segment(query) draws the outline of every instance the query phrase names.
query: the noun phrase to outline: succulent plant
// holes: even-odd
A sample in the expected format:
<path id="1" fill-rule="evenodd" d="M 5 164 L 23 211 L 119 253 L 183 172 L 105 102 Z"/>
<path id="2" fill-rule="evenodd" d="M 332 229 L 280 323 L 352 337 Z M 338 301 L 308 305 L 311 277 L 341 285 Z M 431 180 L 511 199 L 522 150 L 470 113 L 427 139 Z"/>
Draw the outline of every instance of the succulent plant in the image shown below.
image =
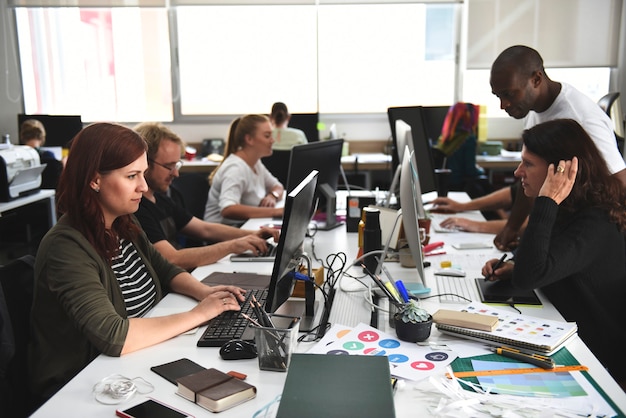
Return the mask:
<path id="1" fill-rule="evenodd" d="M 411 322 L 416 323 L 421 322 L 425 322 L 429 320 L 431 316 L 427 311 L 419 306 L 417 301 L 413 299 L 410 299 L 409 302 L 403 304 L 398 307 L 398 311 L 395 315 L 400 318 L 405 323 Z"/>

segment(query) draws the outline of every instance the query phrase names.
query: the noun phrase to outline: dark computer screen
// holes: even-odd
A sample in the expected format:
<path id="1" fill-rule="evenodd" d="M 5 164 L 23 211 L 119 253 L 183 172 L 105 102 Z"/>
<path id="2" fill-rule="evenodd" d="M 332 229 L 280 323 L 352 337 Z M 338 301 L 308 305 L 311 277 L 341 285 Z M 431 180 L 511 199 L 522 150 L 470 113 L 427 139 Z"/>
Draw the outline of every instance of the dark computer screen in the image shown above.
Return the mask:
<path id="1" fill-rule="evenodd" d="M 422 111 L 427 137 L 433 146 L 437 142 L 442 130 L 445 119 L 450 108 L 450 106 L 423 106 Z"/>
<path id="2" fill-rule="evenodd" d="M 392 107 L 388 108 L 388 115 L 394 148 L 397 148 L 398 140 L 396 133 L 396 121 L 400 119 L 407 123 L 411 128 L 413 143 L 411 148 L 414 153 L 420 173 L 420 185 L 423 193 L 430 192 L 436 190 L 433 157 L 424 122 L 424 118 L 421 106 L 412 106 L 408 107 Z M 392 163 L 394 170 L 400 163 L 396 151 L 392 155 Z"/>
<path id="3" fill-rule="evenodd" d="M 291 151 L 288 178 L 286 189 L 289 192 L 305 178 L 313 170 L 317 170 L 319 174 L 317 182 L 318 186 L 318 190 L 321 185 L 325 184 L 329 185 L 332 190 L 337 190 L 338 180 L 340 173 L 341 157 L 343 146 L 343 139 L 338 139 L 334 140 L 327 140 L 294 146 Z"/>
<path id="4" fill-rule="evenodd" d="M 45 147 L 67 147 L 67 143 L 84 127 L 80 115 L 34 115 L 18 114 L 18 133 L 23 121 L 30 119 L 37 119 L 44 125 L 46 132 L 46 138 Z"/>
<path id="5" fill-rule="evenodd" d="M 313 170 L 286 196 L 282 226 L 268 292 L 265 307 L 266 311 L 274 313 L 291 295 L 296 282 L 292 275 L 300 263 L 300 259 L 303 253 L 302 247 L 311 218 L 311 214 L 318 177 L 318 172 Z M 296 313 L 297 317 L 303 313 Z"/>
<path id="6" fill-rule="evenodd" d="M 315 142 L 319 141 L 319 134 L 318 130 L 319 114 L 317 113 L 306 114 L 302 113 L 298 113 L 294 114 L 291 114 L 291 117 L 288 126 L 292 128 L 296 128 L 302 130 L 305 134 L 307 138 L 308 142 Z"/>

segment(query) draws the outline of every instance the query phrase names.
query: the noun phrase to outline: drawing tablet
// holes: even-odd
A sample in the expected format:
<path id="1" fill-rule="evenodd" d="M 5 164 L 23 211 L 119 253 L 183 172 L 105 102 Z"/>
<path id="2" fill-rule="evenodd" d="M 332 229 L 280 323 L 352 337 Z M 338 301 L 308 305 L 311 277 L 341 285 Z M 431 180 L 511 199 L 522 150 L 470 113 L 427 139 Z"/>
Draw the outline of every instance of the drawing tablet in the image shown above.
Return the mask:
<path id="1" fill-rule="evenodd" d="M 513 287 L 509 280 L 486 281 L 482 278 L 475 278 L 481 300 L 484 303 L 517 304 L 536 305 L 540 305 L 542 304 L 535 291 L 533 290 L 523 290 Z"/>

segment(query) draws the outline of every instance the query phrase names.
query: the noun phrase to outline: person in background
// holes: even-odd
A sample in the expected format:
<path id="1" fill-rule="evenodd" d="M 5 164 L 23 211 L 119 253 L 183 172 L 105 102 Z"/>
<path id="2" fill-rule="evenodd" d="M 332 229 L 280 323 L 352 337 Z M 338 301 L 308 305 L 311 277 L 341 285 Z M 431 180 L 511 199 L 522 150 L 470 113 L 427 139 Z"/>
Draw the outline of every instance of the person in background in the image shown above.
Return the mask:
<path id="1" fill-rule="evenodd" d="M 184 270 L 168 262 L 149 242 L 132 215 L 138 209 L 142 195 L 148 188 L 143 174 L 148 168 L 146 153 L 147 145 L 140 135 L 121 125 L 106 123 L 96 123 L 86 127 L 74 138 L 66 165 L 58 186 L 57 203 L 61 218 L 42 240 L 36 257 L 29 354 L 29 375 L 33 392 L 40 401 L 45 401 L 98 355 L 121 356 L 167 340 L 196 327 L 227 310 L 240 310 L 239 303 L 243 301 L 242 290 L 232 286 L 206 286 Z M 189 311 L 158 317 L 144 317 L 169 291 L 196 299 L 199 303 Z"/>
<path id="2" fill-rule="evenodd" d="M 209 179 L 211 184 L 204 217 L 205 221 L 212 222 L 220 222 L 233 225 L 239 225 L 250 218 L 283 217 L 283 207 L 277 207 L 277 203 L 281 201 L 284 193 L 284 187 L 266 168 L 261 162 L 261 158 L 272 154 L 273 137 L 271 125 L 269 119 L 263 115 L 247 115 L 233 121 L 230 127 L 226 148 L 224 161 L 211 173 Z"/>
<path id="3" fill-rule="evenodd" d="M 497 57 L 492 66 L 490 80 L 492 91 L 500 100 L 501 108 L 515 119 L 524 119 L 524 127 L 527 129 L 542 122 L 562 118 L 574 119 L 587 131 L 606 162 L 610 172 L 614 175 L 626 186 L 626 165 L 617 147 L 612 121 L 596 103 L 570 85 L 551 80 L 546 74 L 542 58 L 536 50 L 526 46 L 516 45 L 506 49 Z M 521 228 L 532 207 L 532 198 L 528 198 L 522 192 L 518 192 L 510 215 L 504 228 L 496 235 L 494 243 L 498 249 L 503 250 L 514 248 L 519 240 Z"/>
<path id="4" fill-rule="evenodd" d="M 295 128 L 288 127 L 288 124 L 291 117 L 286 105 L 281 102 L 277 102 L 272 105 L 270 120 L 273 126 L 272 135 L 274 139 L 273 149 L 278 150 L 290 150 L 293 146 L 308 143 L 306 136 L 303 131 Z"/>
<path id="5" fill-rule="evenodd" d="M 513 286 L 523 289 L 540 288 L 565 319 L 577 323 L 580 337 L 617 381 L 626 381 L 626 364 L 618 353 L 626 340 L 626 246 L 624 233 L 626 229 L 626 193 L 620 180 L 610 172 L 604 159 L 588 134 L 576 121 L 569 119 L 558 119 L 537 125 L 523 132 L 522 160 L 514 175 L 521 179 L 523 194 L 535 199 L 526 230 L 515 253 L 514 261 L 505 263 L 494 272 L 493 267 L 498 260 L 488 260 L 481 272 L 493 280 L 510 280 Z"/>
<path id="6" fill-rule="evenodd" d="M 36 119 L 28 119 L 23 121 L 20 127 L 19 141 L 21 145 L 26 145 L 35 149 L 38 153 L 41 164 L 46 164 L 46 168 L 42 171 L 42 179 L 41 188 L 46 189 L 56 189 L 63 167 L 63 163 L 55 158 L 54 154 L 49 151 L 41 149 L 45 144 L 46 140 L 46 131 L 42 122 Z"/>
<path id="7" fill-rule="evenodd" d="M 255 231 L 241 229 L 217 223 L 206 222 L 194 216 L 187 210 L 167 195 L 173 179 L 179 176 L 179 170 L 182 165 L 181 156 L 185 145 L 180 137 L 161 123 L 146 122 L 138 124 L 133 128 L 147 141 L 148 147 L 147 154 L 148 168 L 144 176 L 149 187 L 144 191 L 136 216 L 154 247 L 170 262 L 186 269 L 192 269 L 199 266 L 213 263 L 231 253 L 239 254 L 248 251 L 262 254 L 268 251 L 266 239 L 273 238 L 277 243 L 279 234 L 276 229 L 264 227 Z M 189 248 L 182 248 L 178 241 L 179 234 L 204 242 L 211 242 L 212 244 Z"/>

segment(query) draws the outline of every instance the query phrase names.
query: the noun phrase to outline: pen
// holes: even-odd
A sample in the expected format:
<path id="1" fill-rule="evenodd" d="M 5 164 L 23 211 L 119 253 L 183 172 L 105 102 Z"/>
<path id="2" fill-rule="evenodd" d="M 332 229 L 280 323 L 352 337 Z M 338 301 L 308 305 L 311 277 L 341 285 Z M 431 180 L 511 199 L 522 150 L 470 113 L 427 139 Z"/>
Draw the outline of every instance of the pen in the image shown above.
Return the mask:
<path id="1" fill-rule="evenodd" d="M 538 366 L 545 369 L 553 369 L 555 366 L 554 360 L 549 357 L 537 354 L 527 354 L 515 349 L 510 348 L 506 347 L 500 347 L 493 350 L 498 354 L 510 358 L 518 360 Z"/>
<path id="2" fill-rule="evenodd" d="M 254 295 L 250 295 L 259 312 L 261 316 L 260 318 L 259 318 L 264 325 L 264 326 L 274 328 L 276 327 L 274 325 L 270 318 L 265 311 L 261 306 Z"/>
<path id="3" fill-rule="evenodd" d="M 493 267 L 492 272 L 490 275 L 486 276 L 484 280 L 487 281 L 493 276 L 493 272 L 500 267 L 505 260 L 507 256 L 507 254 L 505 253 Z"/>
<path id="4" fill-rule="evenodd" d="M 396 282 L 396 286 L 398 291 L 399 292 L 402 299 L 405 303 L 409 301 L 409 296 L 408 292 L 406 288 L 401 280 L 397 280 Z"/>

